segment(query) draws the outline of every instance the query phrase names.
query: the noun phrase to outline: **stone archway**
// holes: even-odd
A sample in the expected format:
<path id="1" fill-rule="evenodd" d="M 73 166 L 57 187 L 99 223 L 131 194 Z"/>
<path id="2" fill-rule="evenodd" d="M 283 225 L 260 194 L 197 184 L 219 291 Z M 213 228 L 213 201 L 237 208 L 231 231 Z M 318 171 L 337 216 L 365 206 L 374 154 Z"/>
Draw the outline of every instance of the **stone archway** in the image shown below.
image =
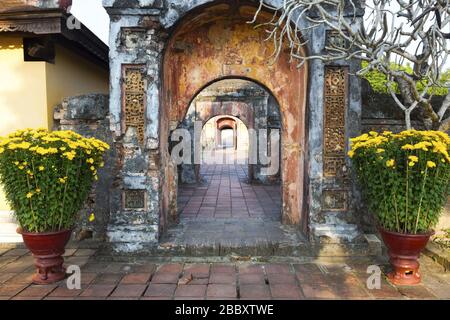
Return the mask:
<path id="1" fill-rule="evenodd" d="M 266 32 L 262 29 L 256 29 L 247 23 L 252 18 L 255 8 L 245 5 L 239 6 L 223 4 L 204 8 L 199 11 L 187 14 L 175 28 L 167 44 L 163 60 L 162 104 L 160 127 L 162 162 L 170 163 L 167 143 L 170 130 L 175 129 L 182 120 L 191 101 L 204 87 L 218 79 L 233 78 L 242 78 L 251 80 L 268 89 L 278 101 L 282 120 L 281 174 L 283 183 L 282 188 L 282 219 L 284 223 L 300 224 L 305 231 L 307 221 L 305 177 L 306 143 L 305 127 L 307 122 L 306 115 L 307 65 L 299 68 L 289 62 L 289 54 L 286 50 L 272 65 L 268 59 L 273 50 L 272 45 L 264 40 Z M 163 189 L 163 210 L 168 214 L 171 190 L 166 185 Z M 170 170 L 173 166 L 165 165 L 167 175 L 174 174 Z"/>

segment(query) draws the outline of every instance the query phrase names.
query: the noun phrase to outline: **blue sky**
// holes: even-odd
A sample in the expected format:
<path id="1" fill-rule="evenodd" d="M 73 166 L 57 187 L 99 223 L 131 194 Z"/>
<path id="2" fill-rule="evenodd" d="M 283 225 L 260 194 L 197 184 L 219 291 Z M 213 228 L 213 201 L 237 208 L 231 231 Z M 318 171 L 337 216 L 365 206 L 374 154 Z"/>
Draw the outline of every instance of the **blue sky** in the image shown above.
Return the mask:
<path id="1" fill-rule="evenodd" d="M 102 0 L 73 0 L 73 4 L 71 9 L 71 13 L 80 21 L 93 32 L 103 41 L 108 44 L 109 26 L 109 17 L 105 10 L 102 6 Z"/>

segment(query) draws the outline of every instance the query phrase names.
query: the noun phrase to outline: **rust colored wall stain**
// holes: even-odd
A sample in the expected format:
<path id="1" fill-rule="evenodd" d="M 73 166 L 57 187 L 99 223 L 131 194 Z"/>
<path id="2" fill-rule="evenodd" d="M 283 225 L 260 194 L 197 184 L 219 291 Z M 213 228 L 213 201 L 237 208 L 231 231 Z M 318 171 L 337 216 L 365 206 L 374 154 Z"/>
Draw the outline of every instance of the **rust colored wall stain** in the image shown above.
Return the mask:
<path id="1" fill-rule="evenodd" d="M 274 64 L 269 59 L 273 49 L 272 43 L 264 41 L 266 34 L 264 28 L 255 29 L 253 24 L 246 23 L 251 20 L 255 8 L 243 7 L 239 8 L 221 5 L 203 10 L 185 18 L 183 23 L 176 28 L 168 43 L 164 59 L 163 109 L 166 119 L 162 120 L 173 124 L 181 121 L 185 115 L 191 101 L 208 84 L 223 78 L 242 78 L 252 80 L 266 87 L 279 102 L 282 121 L 282 147 L 283 219 L 285 223 L 299 224 L 304 222 L 306 212 L 302 213 L 304 198 L 305 115 L 307 75 L 306 65 L 297 70 L 295 64 L 289 64 L 289 53 L 286 49 Z M 167 128 L 168 124 L 162 124 L 161 128 Z"/>

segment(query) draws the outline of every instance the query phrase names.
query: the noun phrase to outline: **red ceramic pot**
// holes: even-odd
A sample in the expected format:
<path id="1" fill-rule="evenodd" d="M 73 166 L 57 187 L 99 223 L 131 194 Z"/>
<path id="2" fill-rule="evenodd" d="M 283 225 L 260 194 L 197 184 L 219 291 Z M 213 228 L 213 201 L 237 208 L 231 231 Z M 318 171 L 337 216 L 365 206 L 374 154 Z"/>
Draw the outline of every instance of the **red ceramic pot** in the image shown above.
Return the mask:
<path id="1" fill-rule="evenodd" d="M 390 282 L 396 285 L 413 285 L 421 283 L 421 277 L 419 271 L 419 264 L 418 260 L 421 252 L 425 247 L 430 237 L 435 232 L 431 232 L 424 234 L 405 234 L 389 231 L 382 228 L 379 228 L 380 233 L 387 248 L 391 264 L 393 268 L 392 272 L 387 275 Z"/>
<path id="2" fill-rule="evenodd" d="M 65 251 L 65 247 L 71 236 L 71 230 L 60 230 L 62 231 L 43 233 L 31 233 L 22 231 L 18 232 L 22 235 L 25 245 L 32 253 L 35 259 L 36 273 L 32 279 L 35 284 L 50 284 L 64 279 L 66 274 L 63 265 L 64 260 L 62 256 Z"/>

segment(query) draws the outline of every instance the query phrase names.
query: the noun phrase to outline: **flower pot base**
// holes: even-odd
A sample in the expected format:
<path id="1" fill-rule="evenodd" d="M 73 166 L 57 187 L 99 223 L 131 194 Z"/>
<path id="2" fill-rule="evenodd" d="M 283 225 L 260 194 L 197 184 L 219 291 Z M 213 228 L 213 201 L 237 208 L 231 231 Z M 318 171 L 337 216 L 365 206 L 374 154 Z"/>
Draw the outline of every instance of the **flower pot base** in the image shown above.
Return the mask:
<path id="1" fill-rule="evenodd" d="M 32 280 L 34 284 L 49 284 L 57 282 L 65 279 L 66 275 L 66 271 L 62 264 L 64 261 L 62 257 L 57 255 L 52 256 L 35 256 L 36 273 L 33 275 Z"/>
<path id="2" fill-rule="evenodd" d="M 391 256 L 390 262 L 394 270 L 387 275 L 388 280 L 395 285 L 416 285 L 421 283 L 421 277 L 419 271 L 419 263 L 416 256 L 408 257 L 404 257 L 400 258 Z"/>

